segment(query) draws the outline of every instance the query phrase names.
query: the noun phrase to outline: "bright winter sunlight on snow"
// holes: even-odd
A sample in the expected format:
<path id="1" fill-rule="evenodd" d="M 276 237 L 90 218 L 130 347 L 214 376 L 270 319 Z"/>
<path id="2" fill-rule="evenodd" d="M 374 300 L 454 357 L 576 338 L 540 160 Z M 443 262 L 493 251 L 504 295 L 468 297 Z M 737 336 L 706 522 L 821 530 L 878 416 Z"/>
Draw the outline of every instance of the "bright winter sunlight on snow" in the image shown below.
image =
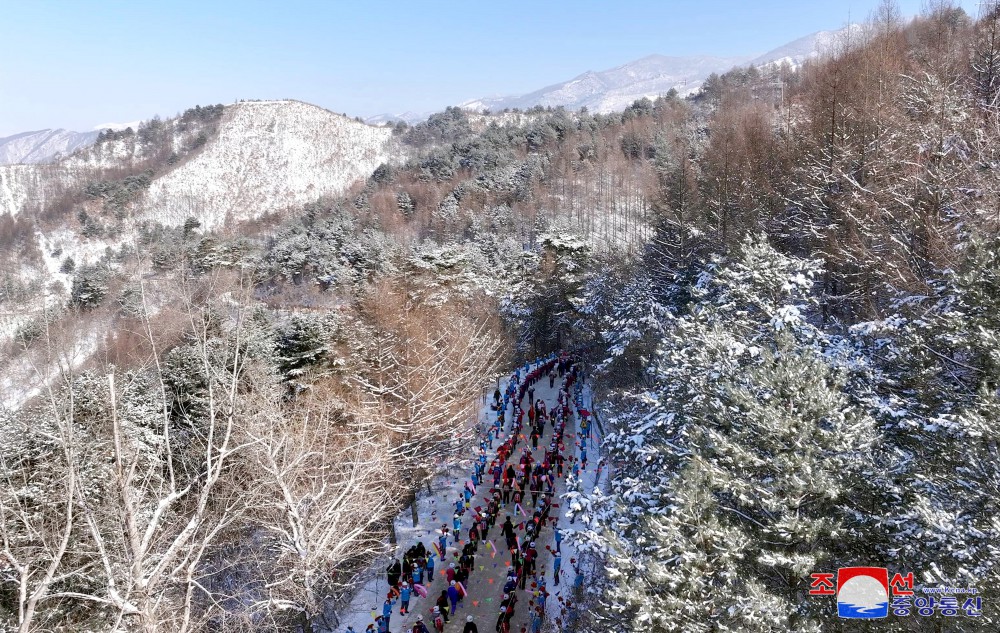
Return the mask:
<path id="1" fill-rule="evenodd" d="M 1000 631 L 1000 269 L 1000 0 L 669 0 L 294 2 L 237 0 L 0 0 L 0 514 L 0 631 L 15 633 L 972 633 Z"/>

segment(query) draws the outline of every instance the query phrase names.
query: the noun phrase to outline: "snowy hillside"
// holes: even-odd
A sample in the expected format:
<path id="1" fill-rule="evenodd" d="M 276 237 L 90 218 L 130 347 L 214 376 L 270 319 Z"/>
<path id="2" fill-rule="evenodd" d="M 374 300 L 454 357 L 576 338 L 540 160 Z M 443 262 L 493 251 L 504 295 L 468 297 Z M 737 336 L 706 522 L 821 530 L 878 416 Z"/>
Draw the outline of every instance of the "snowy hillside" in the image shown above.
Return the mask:
<path id="1" fill-rule="evenodd" d="M 6 137 L 0 139 L 0 164 L 39 163 L 49 162 L 63 156 L 67 156 L 76 150 L 93 144 L 98 135 L 97 131 L 81 133 L 60 129 L 48 129 L 38 131 L 26 132 Z"/>
<path id="2" fill-rule="evenodd" d="M 37 167 L 26 165 L 0 165 L 0 214 L 7 213 L 14 215 L 18 212 L 31 195 L 42 190 L 41 184 L 44 172 Z"/>
<path id="3" fill-rule="evenodd" d="M 270 101 L 266 102 L 244 102 L 228 107 L 217 136 L 193 159 L 152 182 L 143 208 L 149 217 L 165 224 L 177 225 L 193 215 L 207 228 L 217 228 L 228 219 L 238 220 L 261 216 L 314 200 L 323 195 L 340 193 L 357 179 L 366 177 L 380 164 L 389 160 L 390 129 L 366 125 L 316 106 L 296 101 Z"/>
<path id="4" fill-rule="evenodd" d="M 56 158 L 51 163 L 33 164 L 0 164 L 0 214 L 18 215 L 27 203 L 34 209 L 43 209 L 52 198 L 62 191 L 85 186 L 88 182 L 105 178 L 105 170 L 117 171 L 143 165 L 155 160 L 157 153 L 168 152 L 183 153 L 185 145 L 190 145 L 191 138 L 204 128 L 194 125 L 188 125 L 186 131 L 181 131 L 178 119 L 172 119 L 162 125 L 166 140 L 163 148 L 155 143 L 142 143 L 135 133 L 118 135 L 100 140 L 98 132 L 93 133 L 93 141 L 76 149 L 68 156 Z"/>
<path id="5" fill-rule="evenodd" d="M 11 311 L 23 316 L 0 321 L 0 344 L 25 322 L 23 315 L 39 314 L 44 306 L 65 301 L 74 277 L 61 269 L 68 260 L 78 267 L 95 265 L 108 252 L 136 240 L 134 219 L 147 219 L 163 225 L 179 225 L 193 215 L 205 230 L 221 228 L 228 222 L 260 217 L 345 191 L 354 181 L 367 178 L 379 165 L 390 160 L 392 128 L 371 126 L 299 101 L 270 102 L 248 102 L 188 111 L 182 116 L 119 135 L 106 136 L 97 143 L 53 164 L 0 165 L 0 215 L 36 217 L 49 214 L 34 232 L 35 258 L 20 259 L 17 251 L 0 252 L 0 259 L 10 279 L 26 287 L 34 283 L 50 290 L 21 300 Z"/>
<path id="6" fill-rule="evenodd" d="M 379 164 L 389 160 L 390 128 L 367 125 L 312 105 L 296 101 L 242 102 L 227 107 L 218 129 L 201 148 L 189 149 L 193 157 L 155 176 L 144 200 L 140 200 L 135 211 L 165 224 L 177 224 L 192 215 L 201 219 L 206 227 L 218 227 L 228 216 L 236 220 L 256 217 L 313 200 L 322 195 L 339 193 L 359 178 L 367 177 Z M 42 208 L 49 192 L 62 187 L 80 186 L 99 177 L 98 172 L 142 165 L 164 151 L 183 154 L 200 128 L 175 118 L 162 124 L 166 145 L 144 145 L 136 134 L 106 139 L 51 165 L 0 165 L 0 213 L 18 214 L 27 201 Z"/>

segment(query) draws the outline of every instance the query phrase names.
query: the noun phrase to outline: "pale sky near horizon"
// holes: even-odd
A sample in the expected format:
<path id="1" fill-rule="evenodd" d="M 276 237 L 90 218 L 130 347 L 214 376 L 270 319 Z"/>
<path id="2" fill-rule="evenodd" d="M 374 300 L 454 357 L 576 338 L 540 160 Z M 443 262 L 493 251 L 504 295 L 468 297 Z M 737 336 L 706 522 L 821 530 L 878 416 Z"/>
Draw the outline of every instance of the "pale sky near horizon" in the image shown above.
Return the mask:
<path id="1" fill-rule="evenodd" d="M 177 0 L 155 3 L 145 0 L 0 0 L 0 137 L 31 130 L 58 127 L 87 132 L 100 124 L 170 116 L 196 104 L 231 103 L 238 99 L 296 98 L 353 116 L 434 111 L 477 97 L 526 93 L 589 71 L 610 68 L 651 54 L 739 56 L 760 54 L 818 30 L 833 30 L 865 19 L 880 0 L 617 0 L 613 2 L 590 0 L 419 1 Z M 924 0 L 898 0 L 904 17 L 918 15 Z M 971 15 L 978 12 L 978 0 L 955 0 Z"/>

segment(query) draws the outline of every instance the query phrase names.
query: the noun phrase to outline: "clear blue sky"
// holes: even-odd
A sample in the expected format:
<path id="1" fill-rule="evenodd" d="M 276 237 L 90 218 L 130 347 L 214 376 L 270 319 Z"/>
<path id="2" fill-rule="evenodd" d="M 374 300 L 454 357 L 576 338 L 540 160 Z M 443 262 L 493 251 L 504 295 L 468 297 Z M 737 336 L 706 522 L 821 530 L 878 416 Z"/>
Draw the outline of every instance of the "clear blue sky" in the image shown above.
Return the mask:
<path id="1" fill-rule="evenodd" d="M 228 103 L 240 98 L 296 98 L 351 115 L 432 111 L 476 97 L 525 93 L 588 71 L 605 69 L 654 53 L 670 55 L 710 54 L 728 56 L 761 53 L 815 31 L 834 29 L 865 18 L 879 0 L 490 0 L 385 2 L 366 0 L 187 0 L 155 2 L 151 0 L 0 0 L 0 136 L 51 126 L 86 131 L 100 124 L 171 115 L 195 104 Z M 918 15 L 922 0 L 899 0 L 903 15 Z M 972 14 L 979 4 L 974 0 L 957 2 Z"/>

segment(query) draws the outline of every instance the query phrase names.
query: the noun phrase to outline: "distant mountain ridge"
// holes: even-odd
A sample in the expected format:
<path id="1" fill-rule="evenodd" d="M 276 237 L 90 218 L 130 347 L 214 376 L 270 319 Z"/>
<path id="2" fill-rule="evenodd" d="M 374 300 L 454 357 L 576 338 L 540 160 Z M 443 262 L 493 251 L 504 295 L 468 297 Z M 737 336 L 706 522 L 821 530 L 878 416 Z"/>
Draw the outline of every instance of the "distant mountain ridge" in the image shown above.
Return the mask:
<path id="1" fill-rule="evenodd" d="M 759 66 L 787 63 L 796 68 L 806 61 L 835 53 L 839 48 L 851 46 L 863 36 L 864 28 L 861 24 L 852 24 L 844 28 L 833 31 L 819 31 L 793 41 L 774 49 L 752 60 L 750 65 Z"/>
<path id="2" fill-rule="evenodd" d="M 0 164 L 33 164 L 49 162 L 70 154 L 78 149 L 92 145 L 97 139 L 99 132 L 75 132 L 62 129 L 48 129 L 36 131 L 25 132 L 6 137 L 0 138 Z"/>
<path id="3" fill-rule="evenodd" d="M 404 122 L 408 124 L 414 124 L 427 119 L 432 112 L 425 112 L 419 113 L 409 111 L 398 114 L 384 113 L 364 118 L 365 123 L 372 125 L 378 125 L 390 123 Z"/>
<path id="4" fill-rule="evenodd" d="M 659 55 L 650 55 L 614 68 L 602 71 L 587 71 L 570 80 L 551 85 L 523 95 L 479 98 L 459 104 L 463 109 L 474 111 L 496 111 L 512 108 L 526 109 L 536 106 L 562 106 L 573 111 L 585 107 L 592 112 L 608 113 L 622 110 L 636 100 L 644 97 L 653 98 L 666 94 L 672 89 L 684 96 L 697 92 L 707 78 L 714 73 L 724 73 L 735 67 L 747 65 L 762 66 L 785 63 L 797 66 L 810 59 L 828 54 L 849 41 L 849 37 L 859 32 L 860 25 L 852 25 L 836 31 L 820 31 L 790 42 L 759 56 L 732 57 L 698 56 L 675 57 Z"/>
<path id="5" fill-rule="evenodd" d="M 737 65 L 751 61 L 749 57 L 671 57 L 659 55 L 652 55 L 605 71 L 588 71 L 568 81 L 554 84 L 522 96 L 477 99 L 460 104 L 463 109 L 480 111 L 486 109 L 496 111 L 511 108 L 527 109 L 536 106 L 562 106 L 575 111 L 585 106 L 591 111 L 605 113 L 621 110 L 642 96 L 665 94 L 673 88 L 682 94 L 694 93 L 712 72 L 724 72 Z"/>

